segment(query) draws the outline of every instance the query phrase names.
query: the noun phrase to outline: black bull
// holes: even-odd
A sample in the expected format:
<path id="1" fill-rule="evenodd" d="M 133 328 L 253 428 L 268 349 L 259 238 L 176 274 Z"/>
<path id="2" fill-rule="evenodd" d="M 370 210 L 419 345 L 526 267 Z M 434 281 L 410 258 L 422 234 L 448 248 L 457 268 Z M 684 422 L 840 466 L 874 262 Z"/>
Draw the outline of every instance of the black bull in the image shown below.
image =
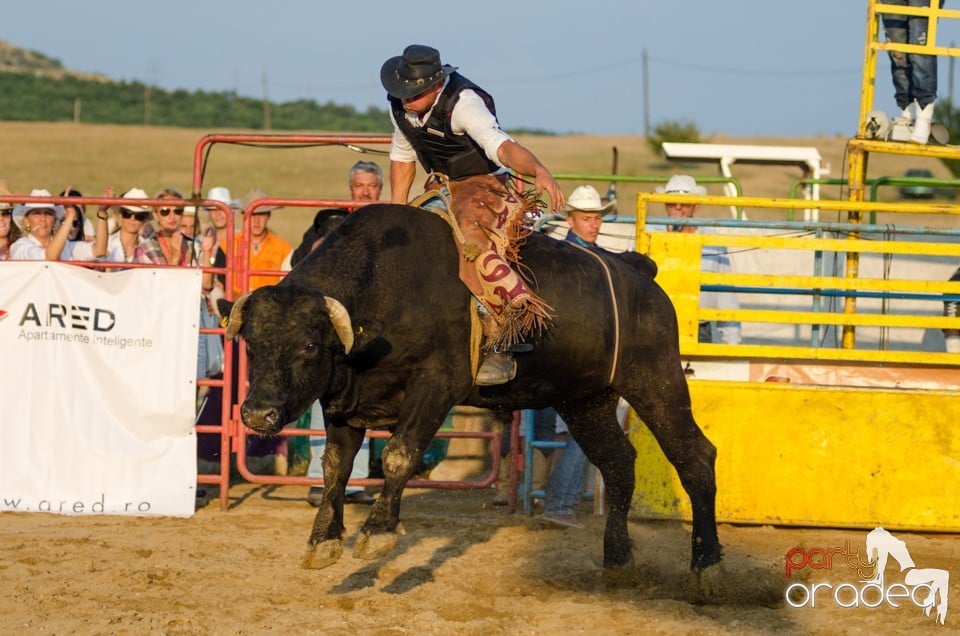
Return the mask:
<path id="1" fill-rule="evenodd" d="M 715 449 L 693 420 L 689 393 L 679 354 L 676 315 L 669 298 L 632 256 L 602 255 L 610 278 L 594 254 L 568 243 L 533 234 L 520 253 L 534 289 L 554 308 L 555 319 L 530 352 L 517 354 L 517 378 L 503 386 L 479 387 L 472 383 L 469 346 L 471 295 L 458 278 L 458 258 L 448 224 L 431 213 L 405 206 L 371 205 L 349 216 L 324 243 L 275 286 L 262 288 L 234 306 L 227 330 L 243 334 L 249 357 L 249 392 L 241 410 L 243 422 L 257 433 L 274 434 L 320 398 L 327 418 L 327 442 L 323 465 L 326 489 L 311 532 L 305 566 L 325 567 L 342 554 L 344 488 L 366 428 L 388 426 L 394 431 L 383 452 L 384 487 L 361 530 L 353 556 L 370 559 L 387 553 L 396 543 L 402 490 L 417 467 L 421 455 L 451 409 L 459 403 L 500 410 L 554 406 L 585 453 L 603 475 L 609 509 L 604 536 L 604 566 L 619 567 L 633 562 L 626 520 L 633 493 L 635 452 L 618 424 L 615 413 L 619 396 L 623 396 L 642 419 L 679 475 L 693 506 L 692 569 L 698 572 L 721 561 L 715 518 Z"/>

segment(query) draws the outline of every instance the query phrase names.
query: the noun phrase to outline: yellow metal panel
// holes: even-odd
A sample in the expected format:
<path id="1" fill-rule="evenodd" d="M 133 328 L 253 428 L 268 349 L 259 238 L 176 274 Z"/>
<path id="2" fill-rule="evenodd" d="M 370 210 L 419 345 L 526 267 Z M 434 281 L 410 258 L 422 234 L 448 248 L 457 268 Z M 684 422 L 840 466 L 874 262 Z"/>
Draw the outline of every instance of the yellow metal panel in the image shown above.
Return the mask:
<path id="1" fill-rule="evenodd" d="M 737 310 L 699 309 L 699 320 L 729 320 L 745 322 L 774 322 L 796 324 L 809 324 L 832 325 L 848 324 L 864 326 L 893 326 L 947 329 L 956 327 L 957 319 L 953 317 L 925 316 L 910 314 L 899 315 L 889 314 L 844 314 L 829 312 L 786 312 L 778 310 L 759 310 L 741 309 Z"/>
<path id="2" fill-rule="evenodd" d="M 960 526 L 960 431 L 955 425 L 960 409 L 960 394 L 943 391 L 887 390 L 690 380 L 694 417 L 717 448 L 717 516 L 721 522 L 863 528 L 882 526 L 889 529 L 959 532 Z M 644 425 L 633 428 L 630 438 L 637 449 L 637 483 L 632 512 L 642 517 L 690 520 L 690 505 L 675 473 Z"/>
<path id="3" fill-rule="evenodd" d="M 960 282 L 898 279 L 870 279 L 866 278 L 852 279 L 822 276 L 772 275 L 736 273 L 712 273 L 704 272 L 701 277 L 702 284 L 721 284 L 770 288 L 783 287 L 821 289 L 835 289 L 873 291 L 889 291 L 923 293 L 941 293 L 960 294 Z M 960 248 L 957 252 L 956 256 L 960 257 Z"/>

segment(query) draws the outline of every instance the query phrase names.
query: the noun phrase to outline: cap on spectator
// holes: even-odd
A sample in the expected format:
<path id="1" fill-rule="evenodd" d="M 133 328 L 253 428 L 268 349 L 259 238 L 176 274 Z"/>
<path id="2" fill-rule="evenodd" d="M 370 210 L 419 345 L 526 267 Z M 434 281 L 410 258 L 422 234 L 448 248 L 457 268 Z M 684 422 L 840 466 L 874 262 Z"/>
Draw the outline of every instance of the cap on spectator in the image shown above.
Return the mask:
<path id="1" fill-rule="evenodd" d="M 207 199 L 223 203 L 232 208 L 237 207 L 235 201 L 232 199 L 231 194 L 228 188 L 220 186 L 209 188 Z"/>
<path id="2" fill-rule="evenodd" d="M 257 189 L 252 189 L 246 194 L 241 202 L 241 206 L 245 210 L 258 200 L 268 198 L 264 191 Z M 279 208 L 278 206 L 268 205 L 263 206 L 258 206 L 253 212 L 253 214 L 263 214 Z"/>
<path id="3" fill-rule="evenodd" d="M 13 219 L 18 225 L 22 227 L 22 221 L 25 215 L 32 210 L 45 209 L 52 209 L 55 213 L 56 220 L 62 220 L 65 215 L 64 209 L 62 205 L 39 203 L 24 203 L 16 206 L 13 210 Z M 50 197 L 52 196 L 48 190 L 44 189 L 33 189 L 29 196 L 32 197 Z"/>
<path id="4" fill-rule="evenodd" d="M 566 206 L 561 210 L 561 214 L 565 215 L 575 211 L 592 212 L 599 212 L 604 213 L 608 211 L 615 205 L 615 201 L 611 201 L 605 204 L 603 203 L 600 195 L 595 188 L 589 185 L 584 185 L 576 188 L 566 200 Z"/>
<path id="5" fill-rule="evenodd" d="M 655 191 L 659 193 L 680 194 L 690 194 L 703 195 L 707 194 L 706 188 L 697 184 L 694 178 L 688 175 L 673 175 L 669 180 L 665 186 L 658 186 Z"/>
<path id="6" fill-rule="evenodd" d="M 130 200 L 131 202 L 122 203 L 117 207 L 133 212 L 147 212 L 151 210 L 151 208 L 147 206 L 134 204 L 132 200 L 144 200 L 150 198 L 142 188 L 132 188 L 123 194 L 120 198 Z"/>

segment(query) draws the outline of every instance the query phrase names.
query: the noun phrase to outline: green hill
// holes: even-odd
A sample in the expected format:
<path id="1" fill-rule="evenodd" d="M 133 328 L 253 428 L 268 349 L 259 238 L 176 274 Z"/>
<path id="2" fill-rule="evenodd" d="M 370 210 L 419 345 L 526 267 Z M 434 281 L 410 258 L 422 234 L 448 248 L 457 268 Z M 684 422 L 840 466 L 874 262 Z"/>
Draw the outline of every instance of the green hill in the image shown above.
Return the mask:
<path id="1" fill-rule="evenodd" d="M 238 96 L 232 93 L 158 89 L 139 82 L 117 82 L 100 75 L 67 70 L 59 60 L 0 41 L 0 121 L 21 121 L 50 122 L 71 121 L 106 124 L 142 124 L 196 128 L 234 128 L 264 130 L 333 130 L 376 133 L 389 133 L 391 129 L 386 111 L 372 107 L 361 113 L 353 107 L 331 103 L 321 104 L 311 100 L 264 104 L 262 100 Z"/>

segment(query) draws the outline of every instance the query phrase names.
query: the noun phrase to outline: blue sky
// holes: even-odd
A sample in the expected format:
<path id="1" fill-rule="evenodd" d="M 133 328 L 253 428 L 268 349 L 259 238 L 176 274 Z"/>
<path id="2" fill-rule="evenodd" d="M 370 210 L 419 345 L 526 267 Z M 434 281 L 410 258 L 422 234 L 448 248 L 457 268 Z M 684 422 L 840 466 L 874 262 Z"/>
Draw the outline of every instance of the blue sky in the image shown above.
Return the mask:
<path id="1" fill-rule="evenodd" d="M 800 136 L 826 134 L 854 135 L 858 111 L 867 5 L 866 0 L 671 0 L 526 2 L 490 0 L 478 11 L 479 3 L 404 3 L 370 0 L 363 2 L 212 0 L 167 0 L 147 3 L 135 0 L 33 0 L 4 6 L 0 39 L 53 56 L 72 69 L 101 73 L 118 80 L 139 80 L 170 89 L 236 90 L 242 95 L 262 97 L 265 83 L 271 101 L 309 98 L 359 107 L 386 105 L 378 77 L 380 65 L 410 43 L 430 44 L 440 49 L 443 59 L 495 95 L 501 124 L 508 128 L 524 127 L 595 134 L 643 134 L 644 122 L 642 56 L 648 51 L 649 121 L 689 120 L 707 134 Z M 887 60 L 880 59 L 875 108 L 895 112 Z M 960 29 L 947 21 L 940 26 L 939 45 L 960 41 Z M 940 95 L 948 95 L 949 59 L 940 60 Z"/>

